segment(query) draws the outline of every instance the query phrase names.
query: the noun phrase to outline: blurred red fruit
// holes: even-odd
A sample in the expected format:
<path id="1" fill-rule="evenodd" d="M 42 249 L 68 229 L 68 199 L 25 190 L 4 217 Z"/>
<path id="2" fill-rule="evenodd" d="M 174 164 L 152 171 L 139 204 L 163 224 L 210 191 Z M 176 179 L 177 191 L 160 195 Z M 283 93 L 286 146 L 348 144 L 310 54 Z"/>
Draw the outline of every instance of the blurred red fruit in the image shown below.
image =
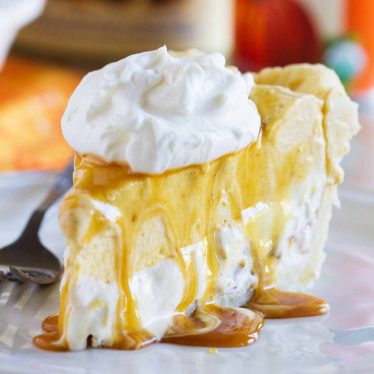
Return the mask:
<path id="1" fill-rule="evenodd" d="M 308 14 L 300 4 L 293 0 L 236 0 L 236 39 L 235 62 L 242 71 L 249 70 L 256 71 L 267 66 L 281 66 L 292 63 L 309 62 L 313 63 L 318 61 L 320 56 L 320 39 Z"/>

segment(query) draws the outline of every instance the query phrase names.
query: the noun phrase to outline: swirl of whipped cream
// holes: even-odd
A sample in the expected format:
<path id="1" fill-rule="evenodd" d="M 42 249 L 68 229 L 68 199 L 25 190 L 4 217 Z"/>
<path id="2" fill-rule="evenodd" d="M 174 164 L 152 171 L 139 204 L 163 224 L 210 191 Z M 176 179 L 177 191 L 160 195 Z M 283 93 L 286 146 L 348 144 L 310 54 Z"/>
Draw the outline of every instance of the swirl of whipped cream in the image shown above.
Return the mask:
<path id="1" fill-rule="evenodd" d="M 253 77 L 249 74 L 242 75 L 235 67 L 225 67 L 225 59 L 220 53 L 206 54 L 195 50 L 182 53 L 169 54 L 165 46 L 156 50 L 133 55 L 86 75 L 73 94 L 62 120 L 62 131 L 68 143 L 79 154 L 96 156 L 108 163 L 127 163 L 135 173 L 159 174 L 165 171 L 195 164 L 201 164 L 239 150 L 256 140 L 260 127 L 260 118 L 255 104 L 247 98 L 253 85 Z"/>

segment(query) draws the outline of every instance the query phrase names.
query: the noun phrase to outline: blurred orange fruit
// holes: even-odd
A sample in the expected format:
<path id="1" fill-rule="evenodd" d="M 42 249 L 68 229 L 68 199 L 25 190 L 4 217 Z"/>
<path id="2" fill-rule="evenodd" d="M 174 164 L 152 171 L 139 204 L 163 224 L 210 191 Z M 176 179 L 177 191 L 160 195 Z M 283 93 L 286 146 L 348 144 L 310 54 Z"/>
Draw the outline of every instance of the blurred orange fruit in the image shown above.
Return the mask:
<path id="1" fill-rule="evenodd" d="M 81 75 L 67 69 L 43 63 L 13 57 L 9 59 L 4 68 L 0 73 L 0 171 L 41 170 L 54 170 L 63 168 L 72 156 L 72 152 L 63 138 L 60 128 L 60 120 L 67 104 L 68 99 L 79 81 Z"/>

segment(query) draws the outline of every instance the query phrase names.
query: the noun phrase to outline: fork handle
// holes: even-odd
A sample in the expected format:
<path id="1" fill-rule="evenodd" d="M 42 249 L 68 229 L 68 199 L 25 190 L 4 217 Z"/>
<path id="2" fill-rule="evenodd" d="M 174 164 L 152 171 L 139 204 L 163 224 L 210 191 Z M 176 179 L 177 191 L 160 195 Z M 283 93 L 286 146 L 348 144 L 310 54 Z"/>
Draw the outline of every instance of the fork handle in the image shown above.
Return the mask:
<path id="1" fill-rule="evenodd" d="M 59 176 L 57 181 L 51 189 L 48 194 L 41 203 L 33 214 L 40 213 L 43 215 L 50 206 L 61 196 L 72 186 L 72 177 L 74 165 L 72 161 L 66 168 Z"/>

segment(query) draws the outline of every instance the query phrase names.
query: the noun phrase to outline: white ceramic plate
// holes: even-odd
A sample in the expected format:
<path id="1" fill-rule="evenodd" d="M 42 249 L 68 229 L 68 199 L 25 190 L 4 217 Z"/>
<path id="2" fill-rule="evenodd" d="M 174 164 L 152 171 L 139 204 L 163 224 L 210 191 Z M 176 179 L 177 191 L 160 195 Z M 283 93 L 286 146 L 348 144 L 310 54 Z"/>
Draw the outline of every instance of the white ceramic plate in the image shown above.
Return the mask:
<path id="1" fill-rule="evenodd" d="M 0 191 L 6 190 L 10 191 L 13 189 L 28 188 L 33 187 L 39 185 L 47 185 L 56 178 L 57 172 L 41 171 L 23 171 L 21 172 L 0 172 Z"/>
<path id="2" fill-rule="evenodd" d="M 32 347 L 31 338 L 40 331 L 40 324 L 44 317 L 58 311 L 58 286 L 40 288 L 30 285 L 17 285 L 5 282 L 0 284 L 0 372 L 15 373 L 135 373 L 303 373 L 374 373 L 374 196 L 342 191 L 342 209 L 335 211 L 327 250 L 328 255 L 321 278 L 311 292 L 328 300 L 331 307 L 330 315 L 324 317 L 274 321 L 267 322 L 258 342 L 249 347 L 232 349 L 219 349 L 216 354 L 211 354 L 208 349 L 160 344 L 135 352 L 92 349 L 80 352 L 62 353 L 45 352 Z M 60 254 L 63 246 L 56 224 L 56 210 L 52 210 L 46 218 L 40 235 L 47 245 L 54 247 L 55 252 Z"/>

